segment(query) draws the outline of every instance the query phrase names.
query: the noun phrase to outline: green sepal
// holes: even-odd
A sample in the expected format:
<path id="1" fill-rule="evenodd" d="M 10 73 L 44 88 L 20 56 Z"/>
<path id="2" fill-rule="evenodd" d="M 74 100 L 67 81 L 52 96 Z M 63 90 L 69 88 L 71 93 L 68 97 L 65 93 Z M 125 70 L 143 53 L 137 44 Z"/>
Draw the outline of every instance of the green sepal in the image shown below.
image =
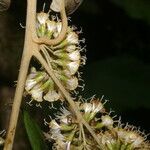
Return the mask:
<path id="1" fill-rule="evenodd" d="M 100 129 L 105 126 L 101 123 L 97 123 L 95 127 L 93 128 L 98 129 Z"/>
<path id="2" fill-rule="evenodd" d="M 74 137 L 76 131 L 74 129 L 71 133 L 67 134 L 66 138 L 68 142 L 69 141 L 72 141 Z"/>
<path id="3" fill-rule="evenodd" d="M 50 79 L 46 81 L 41 87 L 42 91 L 43 90 L 53 89 L 54 87 L 54 82 Z"/>
<path id="4" fill-rule="evenodd" d="M 68 42 L 65 40 L 63 41 L 57 45 L 52 48 L 56 49 L 61 49 L 68 45 Z"/>
<path id="5" fill-rule="evenodd" d="M 62 126 L 61 124 L 61 130 L 64 131 L 70 131 L 74 129 L 75 127 L 75 125 L 69 125 L 71 126 L 63 124 Z"/>
<path id="6" fill-rule="evenodd" d="M 49 39 L 51 39 L 53 34 L 53 33 L 47 30 L 45 34 Z"/>
<path id="7" fill-rule="evenodd" d="M 37 30 L 37 33 L 39 37 L 41 37 L 45 36 L 46 30 L 46 26 L 44 25 L 40 25 Z"/>

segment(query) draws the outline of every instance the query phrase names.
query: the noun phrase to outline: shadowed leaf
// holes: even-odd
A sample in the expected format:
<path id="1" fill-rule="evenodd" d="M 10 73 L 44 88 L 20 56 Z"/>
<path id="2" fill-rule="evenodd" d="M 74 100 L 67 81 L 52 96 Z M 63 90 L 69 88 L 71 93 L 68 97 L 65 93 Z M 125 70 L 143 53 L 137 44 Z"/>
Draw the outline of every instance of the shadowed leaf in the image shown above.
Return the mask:
<path id="1" fill-rule="evenodd" d="M 137 19 L 141 19 L 148 22 L 149 24 L 150 22 L 150 1 L 148 0 L 111 0 L 114 2 L 119 6 L 123 8 L 127 13 L 130 16 Z"/>
<path id="2" fill-rule="evenodd" d="M 30 143 L 33 150 L 48 150 L 48 149 L 44 142 L 41 130 L 40 129 L 36 122 L 32 119 L 27 111 L 24 111 L 24 122 L 27 133 L 27 134 L 29 138 Z"/>

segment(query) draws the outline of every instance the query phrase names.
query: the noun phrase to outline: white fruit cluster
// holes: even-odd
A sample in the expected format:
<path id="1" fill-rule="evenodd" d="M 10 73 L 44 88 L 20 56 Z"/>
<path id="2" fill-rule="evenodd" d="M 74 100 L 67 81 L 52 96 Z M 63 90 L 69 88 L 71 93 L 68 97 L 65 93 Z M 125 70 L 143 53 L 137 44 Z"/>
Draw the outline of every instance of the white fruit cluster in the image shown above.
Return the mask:
<path id="1" fill-rule="evenodd" d="M 63 41 L 56 45 L 52 46 L 46 45 L 42 46 L 44 47 L 47 54 L 45 56 L 49 58 L 49 62 L 56 76 L 61 82 L 67 91 L 73 91 L 78 87 L 79 83 L 79 78 L 77 77 L 77 73 L 83 59 L 85 60 L 85 58 L 82 58 L 80 52 L 81 50 L 80 41 L 78 37 L 78 33 L 74 31 L 74 29 L 73 28 L 69 26 L 67 32 L 66 36 Z M 31 95 L 33 100 L 40 102 L 44 100 L 51 102 L 64 99 L 59 90 L 55 85 L 53 81 L 44 70 L 38 71 L 37 72 L 35 68 L 32 68 L 30 73 L 27 78 L 25 88 L 26 92 Z M 37 33 L 38 37 L 46 37 L 50 39 L 54 39 L 58 37 L 62 29 L 62 23 L 56 16 L 55 19 L 49 19 L 49 15 L 46 13 L 42 12 L 37 14 Z M 54 18 L 54 16 L 51 17 Z"/>

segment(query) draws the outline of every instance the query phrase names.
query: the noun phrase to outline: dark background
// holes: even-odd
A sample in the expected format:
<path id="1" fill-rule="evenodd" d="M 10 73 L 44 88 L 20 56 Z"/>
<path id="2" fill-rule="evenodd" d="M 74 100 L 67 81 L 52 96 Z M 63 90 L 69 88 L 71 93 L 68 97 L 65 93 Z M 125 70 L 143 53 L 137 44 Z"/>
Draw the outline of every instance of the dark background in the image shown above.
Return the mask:
<path id="1" fill-rule="evenodd" d="M 145 130 L 147 134 L 150 130 L 150 121 L 149 117 L 150 113 L 150 37 L 149 39 L 150 31 L 150 2 L 147 0 L 91 0 L 84 0 L 83 4 L 80 7 L 72 16 L 72 23 L 76 25 L 80 29 L 82 26 L 83 32 L 82 36 L 86 38 L 87 52 L 87 65 L 80 69 L 83 71 L 83 77 L 86 83 L 85 90 L 82 94 L 85 98 L 91 97 L 93 94 L 100 98 L 104 95 L 104 100 L 110 100 L 106 105 L 108 109 L 112 108 L 118 116 L 122 115 L 122 122 L 128 122 L 139 127 L 140 126 L 142 131 Z M 0 117 L 0 130 L 6 128 L 7 124 L 14 92 L 14 82 L 17 78 L 22 51 L 24 38 L 24 29 L 21 28 L 19 24 L 25 25 L 26 9 L 26 1 L 12 0 L 10 9 L 6 12 L 0 14 Z M 20 131 L 17 135 L 17 140 L 21 142 L 23 138 L 25 140 L 26 136 Z M 43 0 L 38 0 L 38 10 L 42 10 Z M 27 149 L 24 144 L 20 144 L 20 149 Z M 22 122 L 19 126 L 24 126 Z"/>

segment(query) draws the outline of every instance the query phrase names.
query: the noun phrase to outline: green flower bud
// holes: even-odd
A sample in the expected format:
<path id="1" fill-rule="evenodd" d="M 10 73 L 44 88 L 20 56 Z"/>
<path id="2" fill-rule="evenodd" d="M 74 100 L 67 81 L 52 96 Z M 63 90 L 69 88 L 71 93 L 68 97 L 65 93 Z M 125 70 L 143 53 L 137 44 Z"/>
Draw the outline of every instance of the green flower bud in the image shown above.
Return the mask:
<path id="1" fill-rule="evenodd" d="M 46 28 L 45 24 L 40 24 L 37 30 L 37 33 L 38 37 L 42 37 L 45 36 L 46 32 Z"/>
<path id="2" fill-rule="evenodd" d="M 56 61 L 52 61 L 59 65 L 65 68 L 69 71 L 71 75 L 73 75 L 77 72 L 80 65 L 80 61 L 76 61 L 72 62 L 63 60 L 54 60 Z"/>
<path id="3" fill-rule="evenodd" d="M 63 51 L 59 51 L 54 54 L 60 58 L 69 60 L 73 61 L 77 61 L 80 60 L 81 56 L 80 57 L 80 52 L 77 50 L 69 53 L 67 53 Z"/>
<path id="4" fill-rule="evenodd" d="M 59 44 L 55 46 L 54 45 L 54 49 L 61 49 L 69 45 L 78 45 L 79 43 L 78 35 L 74 32 L 72 31 L 70 32 L 69 32 L 64 40 L 65 41 L 63 41 Z M 56 35 L 57 34 L 59 33 L 57 32 L 55 33 L 54 34 L 54 38 Z"/>
<path id="5" fill-rule="evenodd" d="M 65 132 L 73 130 L 75 127 L 75 125 L 70 125 L 62 124 L 61 126 L 61 130 Z"/>

